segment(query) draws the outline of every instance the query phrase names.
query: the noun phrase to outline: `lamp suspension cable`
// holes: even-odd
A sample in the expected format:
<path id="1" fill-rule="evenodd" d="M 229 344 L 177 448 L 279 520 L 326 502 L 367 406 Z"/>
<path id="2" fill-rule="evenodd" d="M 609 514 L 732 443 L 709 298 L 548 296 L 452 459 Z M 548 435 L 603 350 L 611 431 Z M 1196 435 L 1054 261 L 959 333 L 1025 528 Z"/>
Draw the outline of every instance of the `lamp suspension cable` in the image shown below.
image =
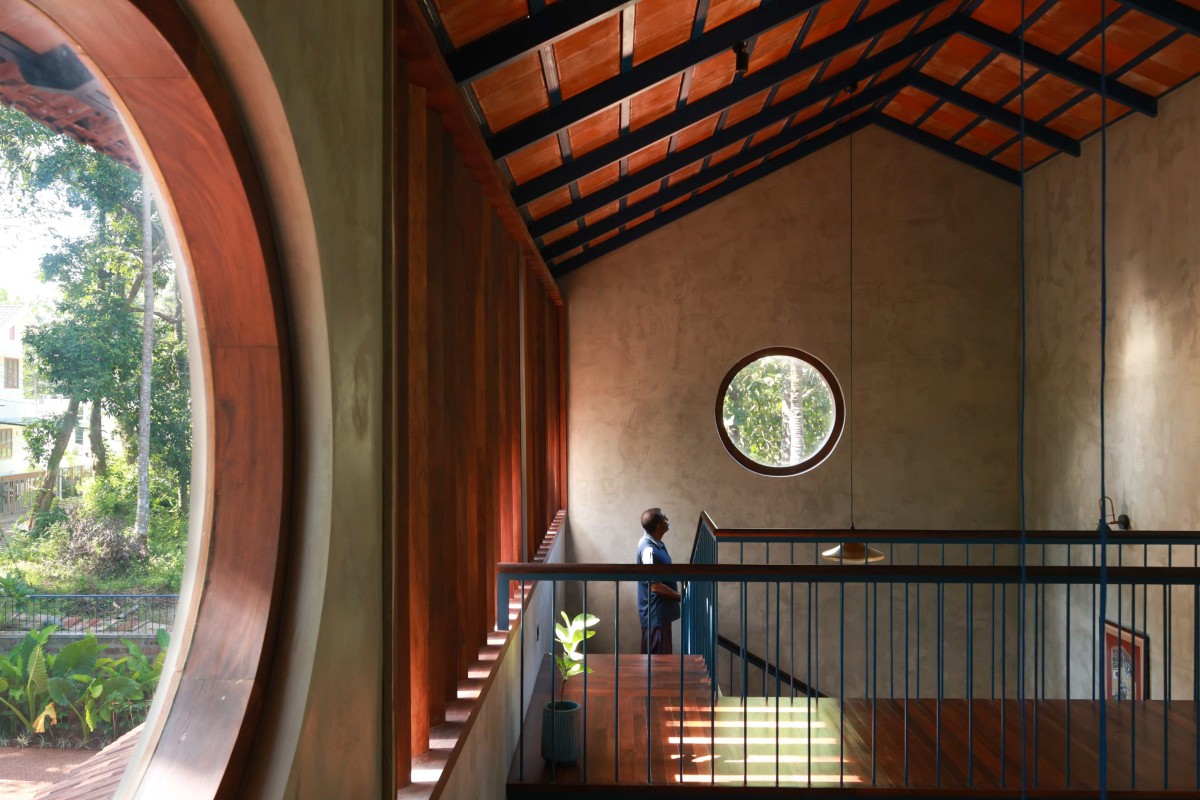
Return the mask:
<path id="1" fill-rule="evenodd" d="M 1101 23 L 1100 76 L 1101 111 L 1100 142 L 1100 331 L 1099 441 L 1100 497 L 1106 497 L 1105 466 L 1105 407 L 1107 312 L 1107 137 L 1108 118 L 1107 53 L 1107 33 L 1108 21 L 1104 0 L 1098 2 Z M 1100 799 L 1107 800 L 1107 732 L 1106 697 L 1102 693 L 1100 705 L 1099 738 Z M 1100 527 L 1101 570 L 1100 579 L 1100 619 L 1106 621 L 1107 605 L 1107 520 L 1102 520 Z M 1104 654 L 1102 634 L 1100 640 L 1100 655 Z"/>
<path id="2" fill-rule="evenodd" d="M 1026 66 L 1026 0 L 1021 0 L 1020 13 L 1019 65 L 1020 69 L 1019 161 L 1020 328 L 1019 448 L 1018 452 L 1020 537 L 1019 554 L 1020 576 L 1017 654 L 1017 693 L 1021 717 L 1021 799 L 1027 796 L 1027 737 L 1025 689 L 1026 588 L 1027 584 L 1026 557 L 1025 436 L 1027 372 L 1027 341 L 1026 230 Z"/>
<path id="3" fill-rule="evenodd" d="M 849 245 L 849 328 L 850 384 L 846 412 L 849 416 L 850 476 L 850 529 L 855 530 L 854 459 L 854 429 L 855 425 L 854 404 L 854 393 L 856 388 L 854 366 L 854 245 L 854 136 L 853 131 L 849 137 L 849 192 L 850 196 Z"/>

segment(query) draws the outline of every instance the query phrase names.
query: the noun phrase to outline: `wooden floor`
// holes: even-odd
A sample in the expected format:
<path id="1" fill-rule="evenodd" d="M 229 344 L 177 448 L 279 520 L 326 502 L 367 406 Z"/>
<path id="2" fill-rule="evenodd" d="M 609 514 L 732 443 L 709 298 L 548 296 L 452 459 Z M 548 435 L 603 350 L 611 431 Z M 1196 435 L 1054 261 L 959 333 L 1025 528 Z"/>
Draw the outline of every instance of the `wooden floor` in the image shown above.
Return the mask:
<path id="1" fill-rule="evenodd" d="M 547 784 L 693 786 L 806 786 L 855 789 L 910 787 L 947 790 L 1020 788 L 1022 768 L 1021 702 L 1016 701 L 966 700 L 908 700 L 887 700 L 781 699 L 777 708 L 774 699 L 717 697 L 714 706 L 702 662 L 696 657 L 683 658 L 683 735 L 680 741 L 680 657 L 652 657 L 649 702 L 645 656 L 621 655 L 615 675 L 613 656 L 591 656 L 587 691 L 586 764 L 549 766 L 540 756 L 542 708 L 550 693 L 549 662 L 544 662 L 509 777 L 508 797 L 547 796 Z M 1107 704 L 1109 790 L 1168 791 L 1197 796 L 1196 706 L 1192 701 L 1170 702 L 1165 732 L 1163 701 Z M 1025 763 L 1029 788 L 1047 790 L 1099 789 L 1099 702 L 1067 701 L 1025 701 Z M 583 681 L 574 677 L 567 686 L 566 699 L 583 700 Z"/>

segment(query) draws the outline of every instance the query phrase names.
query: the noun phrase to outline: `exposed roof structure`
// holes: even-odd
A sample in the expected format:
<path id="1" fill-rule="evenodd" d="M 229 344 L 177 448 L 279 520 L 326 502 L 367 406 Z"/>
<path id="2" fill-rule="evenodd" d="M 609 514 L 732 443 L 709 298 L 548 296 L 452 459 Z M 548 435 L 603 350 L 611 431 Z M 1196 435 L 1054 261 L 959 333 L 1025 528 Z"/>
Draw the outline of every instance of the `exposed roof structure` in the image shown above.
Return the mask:
<path id="1" fill-rule="evenodd" d="M 1103 90 L 1107 93 L 1109 122 L 1130 114 L 1156 115 L 1158 98 L 1200 73 L 1200 0 L 1109 0 L 1103 8 L 1094 0 L 683 0 L 445 0 L 422 0 L 443 52 L 546 262 L 560 275 L 872 123 L 1012 183 L 1020 182 L 1022 113 L 1026 170 L 1060 154 L 1077 157 L 1081 141 L 1100 129 Z M 1107 64 L 1100 66 L 1103 38 Z"/>
<path id="2" fill-rule="evenodd" d="M 3 29 L 0 33 L 0 102 L 19 110 L 55 131 L 69 136 L 137 170 L 137 161 L 116 108 L 99 83 L 69 44 L 65 43 L 57 30 L 35 18 L 22 18 L 20 14 L 0 15 Z"/>

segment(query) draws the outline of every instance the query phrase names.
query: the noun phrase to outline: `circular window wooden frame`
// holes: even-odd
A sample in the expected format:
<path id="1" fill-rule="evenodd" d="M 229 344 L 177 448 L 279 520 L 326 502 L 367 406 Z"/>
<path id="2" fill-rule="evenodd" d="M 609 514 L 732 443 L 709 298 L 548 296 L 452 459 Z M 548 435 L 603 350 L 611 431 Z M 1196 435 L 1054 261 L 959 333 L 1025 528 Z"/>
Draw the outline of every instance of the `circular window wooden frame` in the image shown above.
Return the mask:
<path id="1" fill-rule="evenodd" d="M 741 359 L 726 373 L 719 386 L 715 407 L 715 419 L 718 435 L 728 454 L 747 470 L 762 475 L 774 477 L 785 477 L 799 475 L 813 470 L 827 459 L 838 443 L 843 430 L 845 418 L 845 403 L 840 385 L 830 368 L 814 355 L 793 347 L 775 346 L 752 352 Z M 789 356 L 805 362 L 818 371 L 830 387 L 834 400 L 834 423 L 828 439 L 812 456 L 795 465 L 776 467 L 760 464 L 742 452 L 731 439 L 724 424 L 723 410 L 726 393 L 732 381 L 743 368 L 757 360 L 772 356 Z"/>
<path id="2" fill-rule="evenodd" d="M 270 670 L 281 601 L 292 448 L 291 385 L 283 295 L 263 187 L 231 95 L 198 33 L 178 5 L 154 0 L 25 0 L 29 13 L 8 9 L 21 24 L 36 24 L 33 14 L 41 15 L 75 45 L 122 115 L 143 167 L 155 177 L 162 214 L 173 221 L 176 256 L 192 287 L 196 340 L 191 344 L 206 380 L 201 396 L 193 395 L 196 451 L 192 535 L 199 534 L 198 559 L 190 565 L 170 660 L 176 670 L 164 676 L 159 698 L 138 746 L 148 748 L 131 787 L 134 797 L 215 797 L 236 795 L 256 731 Z"/>

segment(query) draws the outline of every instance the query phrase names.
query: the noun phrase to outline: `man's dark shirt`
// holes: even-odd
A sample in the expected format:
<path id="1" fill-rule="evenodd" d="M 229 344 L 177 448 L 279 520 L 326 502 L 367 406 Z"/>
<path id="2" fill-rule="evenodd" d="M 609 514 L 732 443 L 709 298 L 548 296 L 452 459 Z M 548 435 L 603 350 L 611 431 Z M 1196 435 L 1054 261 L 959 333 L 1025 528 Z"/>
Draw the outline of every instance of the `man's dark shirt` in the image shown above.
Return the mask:
<path id="1" fill-rule="evenodd" d="M 680 618 L 680 603 L 650 591 L 650 583 L 638 582 L 638 609 L 642 627 L 660 627 Z M 648 534 L 644 534 L 638 545 L 637 556 L 637 563 L 645 565 L 654 564 L 672 564 L 671 559 L 665 545 Z M 677 590 L 676 581 L 651 581 L 661 583 L 673 590 Z"/>

